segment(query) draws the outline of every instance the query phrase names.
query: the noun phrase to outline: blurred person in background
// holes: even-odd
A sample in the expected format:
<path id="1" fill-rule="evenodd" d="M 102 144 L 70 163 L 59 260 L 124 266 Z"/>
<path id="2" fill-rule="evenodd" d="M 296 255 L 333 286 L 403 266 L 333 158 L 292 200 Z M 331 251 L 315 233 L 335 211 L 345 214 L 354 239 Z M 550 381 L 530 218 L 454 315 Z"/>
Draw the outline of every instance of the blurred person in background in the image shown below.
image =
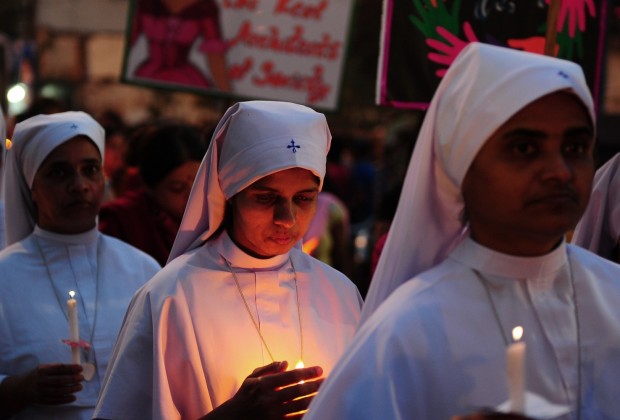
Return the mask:
<path id="1" fill-rule="evenodd" d="M 372 249 L 370 268 L 370 275 L 373 275 L 386 240 L 389 229 L 397 207 L 410 157 L 412 153 L 420 127 L 421 120 L 408 117 L 406 119 L 398 120 L 391 124 L 387 133 L 376 184 L 378 200 L 375 213 L 371 245 Z"/>
<path id="2" fill-rule="evenodd" d="M 318 194 L 316 213 L 303 239 L 303 247 L 304 251 L 316 258 L 330 265 L 346 275 L 351 277 L 352 263 L 352 254 L 350 236 L 350 225 L 348 209 L 342 201 L 333 193 L 323 190 Z"/>
<path id="3" fill-rule="evenodd" d="M 152 256 L 162 265 L 166 263 L 180 225 L 193 182 L 206 149 L 198 129 L 182 123 L 155 123 L 138 131 L 138 137 L 133 139 L 137 148 L 136 154 L 140 178 L 143 184 L 142 188 L 128 191 L 119 197 L 104 204 L 99 215 L 99 228 L 102 232 L 120 239 L 142 250 Z"/>
<path id="4" fill-rule="evenodd" d="M 104 203 L 109 201 L 121 195 L 123 189 L 123 185 L 126 169 L 126 164 L 128 149 L 128 141 L 126 137 L 128 130 L 121 116 L 116 112 L 111 110 L 107 110 L 96 119 L 103 127 L 105 131 L 105 146 L 103 168 L 105 180 L 105 184 Z"/>

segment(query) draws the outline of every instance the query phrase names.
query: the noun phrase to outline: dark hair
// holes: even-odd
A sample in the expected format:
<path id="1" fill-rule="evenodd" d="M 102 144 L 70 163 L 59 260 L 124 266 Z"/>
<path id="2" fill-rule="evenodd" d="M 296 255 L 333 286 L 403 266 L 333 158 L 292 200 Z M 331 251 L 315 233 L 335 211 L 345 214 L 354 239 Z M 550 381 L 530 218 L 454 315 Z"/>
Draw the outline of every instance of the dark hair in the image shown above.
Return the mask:
<path id="1" fill-rule="evenodd" d="M 182 123 L 162 123 L 139 132 L 141 138 L 135 139 L 139 144 L 139 149 L 137 162 L 142 179 L 148 187 L 154 187 L 171 172 L 188 161 L 201 161 L 206 151 L 206 147 L 197 128 Z"/>
<path id="2" fill-rule="evenodd" d="M 51 114 L 63 112 L 67 110 L 66 104 L 60 100 L 54 98 L 44 97 L 38 97 L 33 100 L 31 105 L 23 112 L 15 116 L 15 124 L 23 121 L 34 116 L 42 114 Z"/>

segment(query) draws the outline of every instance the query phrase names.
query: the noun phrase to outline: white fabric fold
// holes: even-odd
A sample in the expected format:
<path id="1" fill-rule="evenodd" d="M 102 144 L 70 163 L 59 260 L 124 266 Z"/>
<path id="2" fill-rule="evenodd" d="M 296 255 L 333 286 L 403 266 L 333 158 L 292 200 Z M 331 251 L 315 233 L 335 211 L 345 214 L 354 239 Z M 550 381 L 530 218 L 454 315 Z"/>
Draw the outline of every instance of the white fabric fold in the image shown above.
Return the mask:
<path id="1" fill-rule="evenodd" d="M 597 170 L 594 179 L 592 192 L 588 206 L 574 232 L 571 242 L 585 248 L 605 258 L 614 260 L 613 252 L 620 238 L 620 153 L 618 153 Z"/>

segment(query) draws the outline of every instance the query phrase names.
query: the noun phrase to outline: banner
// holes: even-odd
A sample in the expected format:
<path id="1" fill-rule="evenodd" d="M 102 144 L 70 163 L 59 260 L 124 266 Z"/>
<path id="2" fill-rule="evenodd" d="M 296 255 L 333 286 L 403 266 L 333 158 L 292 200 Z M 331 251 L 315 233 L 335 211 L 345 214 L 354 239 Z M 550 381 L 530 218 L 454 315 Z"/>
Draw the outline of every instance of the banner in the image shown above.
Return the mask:
<path id="1" fill-rule="evenodd" d="M 443 75 L 458 53 L 470 42 L 476 41 L 539 53 L 544 53 L 547 15 L 549 8 L 547 0 L 384 0 L 381 47 L 377 85 L 377 104 L 401 108 L 426 109 Z M 606 0 L 561 0 L 557 23 L 557 56 L 576 62 L 582 66 L 596 104 L 599 99 L 604 59 L 604 42 L 607 4 Z"/>
<path id="2" fill-rule="evenodd" d="M 353 0 L 131 0 L 131 4 L 122 76 L 122 80 L 129 83 L 245 98 L 291 101 L 322 109 L 332 110 L 337 108 Z"/>

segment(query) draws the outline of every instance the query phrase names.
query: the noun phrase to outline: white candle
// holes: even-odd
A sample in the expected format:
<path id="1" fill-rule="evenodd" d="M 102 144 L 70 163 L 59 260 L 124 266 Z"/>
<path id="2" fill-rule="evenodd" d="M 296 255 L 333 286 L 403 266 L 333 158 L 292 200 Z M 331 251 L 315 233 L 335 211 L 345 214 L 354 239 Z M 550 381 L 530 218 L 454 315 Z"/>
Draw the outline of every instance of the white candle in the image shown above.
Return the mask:
<path id="1" fill-rule="evenodd" d="M 69 323 L 69 340 L 77 345 L 71 346 L 72 358 L 72 364 L 80 364 L 80 357 L 79 336 L 78 314 L 77 311 L 77 303 L 74 297 L 76 292 L 70 291 L 69 293 L 70 297 L 67 302 L 67 315 Z"/>
<path id="2" fill-rule="evenodd" d="M 523 327 L 517 326 L 512 330 L 513 340 L 516 341 L 507 347 L 506 354 L 506 368 L 507 372 L 510 401 L 510 411 L 514 413 L 523 414 L 525 411 L 525 358 L 526 344 L 521 339 L 523 335 Z"/>

